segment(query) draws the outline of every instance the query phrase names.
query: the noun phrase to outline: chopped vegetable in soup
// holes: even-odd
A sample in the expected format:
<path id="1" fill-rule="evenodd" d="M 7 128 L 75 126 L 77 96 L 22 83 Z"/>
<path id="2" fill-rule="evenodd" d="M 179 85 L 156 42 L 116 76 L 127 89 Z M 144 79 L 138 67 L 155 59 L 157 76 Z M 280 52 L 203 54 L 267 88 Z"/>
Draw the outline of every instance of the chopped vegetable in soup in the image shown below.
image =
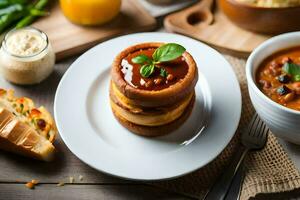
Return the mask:
<path id="1" fill-rule="evenodd" d="M 286 107 L 296 110 L 300 111 L 300 47 L 296 47 L 287 49 L 274 54 L 266 59 L 259 67 L 257 74 L 257 83 L 261 91 L 270 98 L 274 101 Z"/>

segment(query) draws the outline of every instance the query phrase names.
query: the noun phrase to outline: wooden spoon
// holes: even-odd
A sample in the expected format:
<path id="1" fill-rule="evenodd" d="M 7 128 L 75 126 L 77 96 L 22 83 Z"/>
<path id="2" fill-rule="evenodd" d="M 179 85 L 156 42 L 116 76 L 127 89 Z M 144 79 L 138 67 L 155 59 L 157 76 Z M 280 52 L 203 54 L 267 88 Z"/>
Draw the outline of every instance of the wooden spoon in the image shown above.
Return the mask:
<path id="1" fill-rule="evenodd" d="M 176 13 L 167 16 L 164 22 L 165 28 L 168 30 L 172 29 L 170 30 L 178 29 L 174 31 L 176 32 L 180 32 L 181 29 L 189 29 L 196 26 L 200 28 L 204 28 L 213 23 L 214 19 L 214 16 L 211 10 L 214 2 L 214 0 L 201 0 L 201 1 L 188 8 Z M 171 25 L 173 24 L 172 20 L 174 20 L 176 19 L 176 24 L 179 26 L 175 27 Z"/>

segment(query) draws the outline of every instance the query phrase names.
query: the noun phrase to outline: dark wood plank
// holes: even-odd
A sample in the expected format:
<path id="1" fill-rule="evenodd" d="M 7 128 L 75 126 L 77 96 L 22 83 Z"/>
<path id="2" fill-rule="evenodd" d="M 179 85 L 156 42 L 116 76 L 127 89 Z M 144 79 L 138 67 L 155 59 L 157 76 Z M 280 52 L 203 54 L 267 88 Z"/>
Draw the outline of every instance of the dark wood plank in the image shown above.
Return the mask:
<path id="1" fill-rule="evenodd" d="M 122 200 L 124 199 L 137 200 L 141 199 L 146 200 L 160 199 L 169 200 L 186 200 L 190 199 L 190 198 L 177 194 L 171 193 L 161 189 L 143 185 L 125 185 L 121 186 L 115 185 L 66 185 L 61 187 L 51 184 L 39 185 L 33 190 L 26 188 L 24 184 L 0 184 L 0 200 L 41 200 L 39 199 L 48 200 L 55 200 L 66 199 L 79 200 L 105 199 Z"/>
<path id="2" fill-rule="evenodd" d="M 80 175 L 84 176 L 83 183 L 123 183 L 126 181 L 106 175 L 95 170 L 86 165 L 76 158 L 67 148 L 62 141 L 58 135 L 58 137 L 54 144 L 58 151 L 57 155 L 54 161 L 49 163 L 42 162 L 0 151 L 0 167 L 1 171 L 0 176 L 0 182 L 13 182 L 20 181 L 25 182 L 32 179 L 37 179 L 44 183 L 56 183 L 62 180 L 67 180 L 69 176 L 74 176 L 75 178 Z M 53 113 L 53 104 L 56 88 L 62 76 L 74 60 L 74 58 L 57 64 L 53 73 L 49 78 L 40 84 L 33 86 L 19 86 L 11 84 L 1 78 L 0 79 L 0 87 L 8 89 L 9 88 L 15 89 L 17 95 L 22 96 L 27 96 L 33 99 L 37 105 L 43 105 L 47 107 L 49 111 Z M 76 86 L 74 86 L 74 91 L 76 91 Z"/>
<path id="3" fill-rule="evenodd" d="M 82 162 L 73 155 L 62 142 L 60 139 L 55 144 L 60 151 L 57 155 L 54 161 L 48 163 L 34 160 L 16 155 L 9 153 L 4 152 L 0 152 L 0 166 L 1 170 L 0 177 L 0 182 L 24 182 L 28 181 L 32 179 L 36 179 L 43 183 L 56 183 L 60 181 L 68 181 L 70 176 L 74 177 L 77 182 L 80 175 L 84 177 L 81 183 L 125 183 L 130 181 L 123 180 L 107 175 L 106 175 L 91 168 Z"/>

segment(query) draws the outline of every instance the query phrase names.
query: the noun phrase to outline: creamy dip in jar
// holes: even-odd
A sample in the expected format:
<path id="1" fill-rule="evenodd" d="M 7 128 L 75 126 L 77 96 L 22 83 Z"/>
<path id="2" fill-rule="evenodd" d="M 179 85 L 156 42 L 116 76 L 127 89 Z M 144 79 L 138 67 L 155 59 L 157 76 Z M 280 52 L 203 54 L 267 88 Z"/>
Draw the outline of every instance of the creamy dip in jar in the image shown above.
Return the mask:
<path id="1" fill-rule="evenodd" d="M 18 84 L 22 84 L 26 85 L 39 83 L 49 76 L 52 73 L 55 62 L 55 55 L 53 51 L 50 43 L 46 34 L 39 30 L 31 27 L 26 28 L 13 30 L 7 33 L 2 43 L 0 51 L 0 70 L 5 79 L 13 83 Z"/>

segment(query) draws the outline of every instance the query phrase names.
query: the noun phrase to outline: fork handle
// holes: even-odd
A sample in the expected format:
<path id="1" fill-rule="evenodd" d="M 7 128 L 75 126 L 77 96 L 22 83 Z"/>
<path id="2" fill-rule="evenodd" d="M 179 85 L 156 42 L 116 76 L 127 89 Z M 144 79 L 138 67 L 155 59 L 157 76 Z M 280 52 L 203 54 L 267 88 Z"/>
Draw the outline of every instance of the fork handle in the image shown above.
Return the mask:
<path id="1" fill-rule="evenodd" d="M 236 152 L 231 162 L 224 172 L 216 181 L 210 190 L 205 196 L 203 200 L 224 200 L 225 197 L 229 189 L 233 179 L 240 166 L 249 150 L 249 149 L 242 147 Z"/>

